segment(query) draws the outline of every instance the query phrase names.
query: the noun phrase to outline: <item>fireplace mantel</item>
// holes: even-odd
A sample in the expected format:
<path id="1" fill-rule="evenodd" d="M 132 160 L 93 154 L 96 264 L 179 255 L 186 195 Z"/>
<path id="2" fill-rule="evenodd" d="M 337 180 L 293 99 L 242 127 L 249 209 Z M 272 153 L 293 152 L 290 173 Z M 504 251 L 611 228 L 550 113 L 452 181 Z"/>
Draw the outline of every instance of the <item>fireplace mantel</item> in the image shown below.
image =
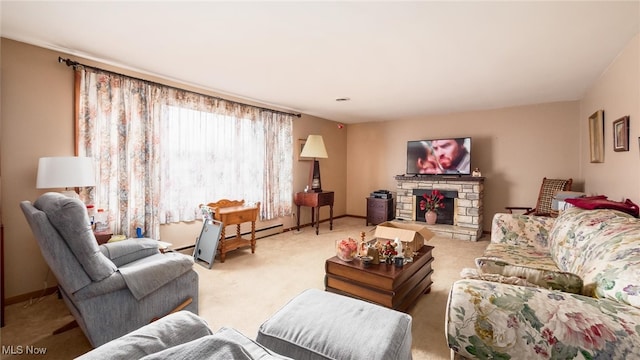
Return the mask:
<path id="1" fill-rule="evenodd" d="M 406 221 L 415 221 L 415 204 L 413 190 L 417 189 L 434 190 L 453 190 L 458 192 L 457 204 L 454 225 L 425 225 L 433 232 L 440 236 L 473 241 L 477 241 L 482 236 L 483 230 L 483 209 L 484 177 L 441 175 L 415 176 L 399 175 L 395 177 L 397 181 L 396 198 L 396 219 Z"/>

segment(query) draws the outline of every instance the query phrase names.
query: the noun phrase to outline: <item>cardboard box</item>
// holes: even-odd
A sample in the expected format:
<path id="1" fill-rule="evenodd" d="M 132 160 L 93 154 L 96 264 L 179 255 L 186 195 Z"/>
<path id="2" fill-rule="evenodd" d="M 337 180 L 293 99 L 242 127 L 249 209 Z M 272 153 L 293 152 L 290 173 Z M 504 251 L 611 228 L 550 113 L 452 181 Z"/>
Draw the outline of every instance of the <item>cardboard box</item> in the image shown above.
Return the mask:
<path id="1" fill-rule="evenodd" d="M 425 243 L 427 241 L 436 235 L 428 229 L 425 225 L 411 223 L 392 221 L 388 221 L 380 224 L 375 228 L 374 236 L 378 238 L 395 239 L 397 236 L 403 243 L 407 243 L 415 251 L 421 248 Z"/>

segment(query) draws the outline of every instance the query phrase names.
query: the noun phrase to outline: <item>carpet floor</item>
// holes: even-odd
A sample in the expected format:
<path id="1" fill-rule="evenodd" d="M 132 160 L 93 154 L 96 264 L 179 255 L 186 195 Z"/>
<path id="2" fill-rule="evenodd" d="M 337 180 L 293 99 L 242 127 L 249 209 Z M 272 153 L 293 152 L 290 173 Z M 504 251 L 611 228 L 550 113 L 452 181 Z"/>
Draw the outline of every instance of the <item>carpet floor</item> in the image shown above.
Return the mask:
<path id="1" fill-rule="evenodd" d="M 343 217 L 334 220 L 333 232 L 329 230 L 328 222 L 321 223 L 319 236 L 311 227 L 302 228 L 299 232 L 291 231 L 257 240 L 256 252 L 252 255 L 248 248 L 228 253 L 225 263 L 215 262 L 210 270 L 205 266 L 194 265 L 199 275 L 199 313 L 214 331 L 224 326 L 234 328 L 251 338 L 255 338 L 260 325 L 288 301 L 307 288 L 324 289 L 324 261 L 335 254 L 335 241 L 347 237 L 359 239 L 361 230 L 366 232 L 366 239 L 372 238 L 374 226 L 364 226 L 365 219 L 350 217 Z M 52 331 L 73 320 L 64 303 L 54 294 L 26 302 L 7 306 L 5 310 L 6 324 L 0 331 L 3 359 L 71 359 L 90 350 L 91 346 L 79 327 L 53 336 Z M 460 272 L 464 267 L 474 267 L 474 259 L 482 254 L 488 244 L 488 237 L 484 236 L 479 242 L 473 242 L 435 237 L 427 243 L 434 247 L 433 254 L 434 258 L 431 293 L 422 296 L 408 312 L 413 318 L 412 332 L 413 340 L 412 352 L 414 360 L 429 359 L 450 359 L 450 353 L 446 343 L 444 330 L 446 301 L 451 284 L 460 278 Z M 26 354 L 27 349 L 32 349 L 38 354 Z M 191 255 L 192 249 L 183 251 Z"/>

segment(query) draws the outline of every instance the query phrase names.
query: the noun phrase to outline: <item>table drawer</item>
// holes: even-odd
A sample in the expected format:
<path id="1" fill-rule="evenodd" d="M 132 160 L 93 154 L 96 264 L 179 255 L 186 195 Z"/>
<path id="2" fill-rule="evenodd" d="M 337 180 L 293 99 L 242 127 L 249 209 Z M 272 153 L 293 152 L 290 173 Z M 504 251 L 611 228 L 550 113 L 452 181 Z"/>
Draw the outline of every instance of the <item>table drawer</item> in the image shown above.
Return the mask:
<path id="1" fill-rule="evenodd" d="M 387 221 L 387 219 L 386 214 L 373 214 L 375 215 L 370 215 L 368 218 L 368 222 L 372 224 L 373 225 L 377 225 L 383 222 Z"/>
<path id="2" fill-rule="evenodd" d="M 385 201 L 370 201 L 368 205 L 368 208 L 373 210 L 376 209 L 386 210 L 387 206 L 387 202 Z"/>
<path id="3" fill-rule="evenodd" d="M 332 192 L 328 193 L 320 193 L 318 197 L 318 206 L 320 206 L 333 205 L 334 199 L 334 194 L 335 193 Z"/>

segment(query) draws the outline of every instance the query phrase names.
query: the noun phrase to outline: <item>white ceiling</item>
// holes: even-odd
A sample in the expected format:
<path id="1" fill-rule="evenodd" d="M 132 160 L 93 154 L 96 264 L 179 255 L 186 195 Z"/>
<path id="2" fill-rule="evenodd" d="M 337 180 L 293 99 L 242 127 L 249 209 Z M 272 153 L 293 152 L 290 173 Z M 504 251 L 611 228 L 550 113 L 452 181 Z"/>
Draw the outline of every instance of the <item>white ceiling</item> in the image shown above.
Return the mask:
<path id="1" fill-rule="evenodd" d="M 405 119 L 437 114 L 579 99 L 640 29 L 640 0 L 619 2 L 610 1 L 452 2 L 400 2 L 307 2 L 220 2 L 138 1 L 61 2 L 1 1 L 1 33 L 4 37 L 87 58 L 277 107 L 346 123 Z M 335 102 L 342 97 L 351 98 L 349 102 Z"/>

